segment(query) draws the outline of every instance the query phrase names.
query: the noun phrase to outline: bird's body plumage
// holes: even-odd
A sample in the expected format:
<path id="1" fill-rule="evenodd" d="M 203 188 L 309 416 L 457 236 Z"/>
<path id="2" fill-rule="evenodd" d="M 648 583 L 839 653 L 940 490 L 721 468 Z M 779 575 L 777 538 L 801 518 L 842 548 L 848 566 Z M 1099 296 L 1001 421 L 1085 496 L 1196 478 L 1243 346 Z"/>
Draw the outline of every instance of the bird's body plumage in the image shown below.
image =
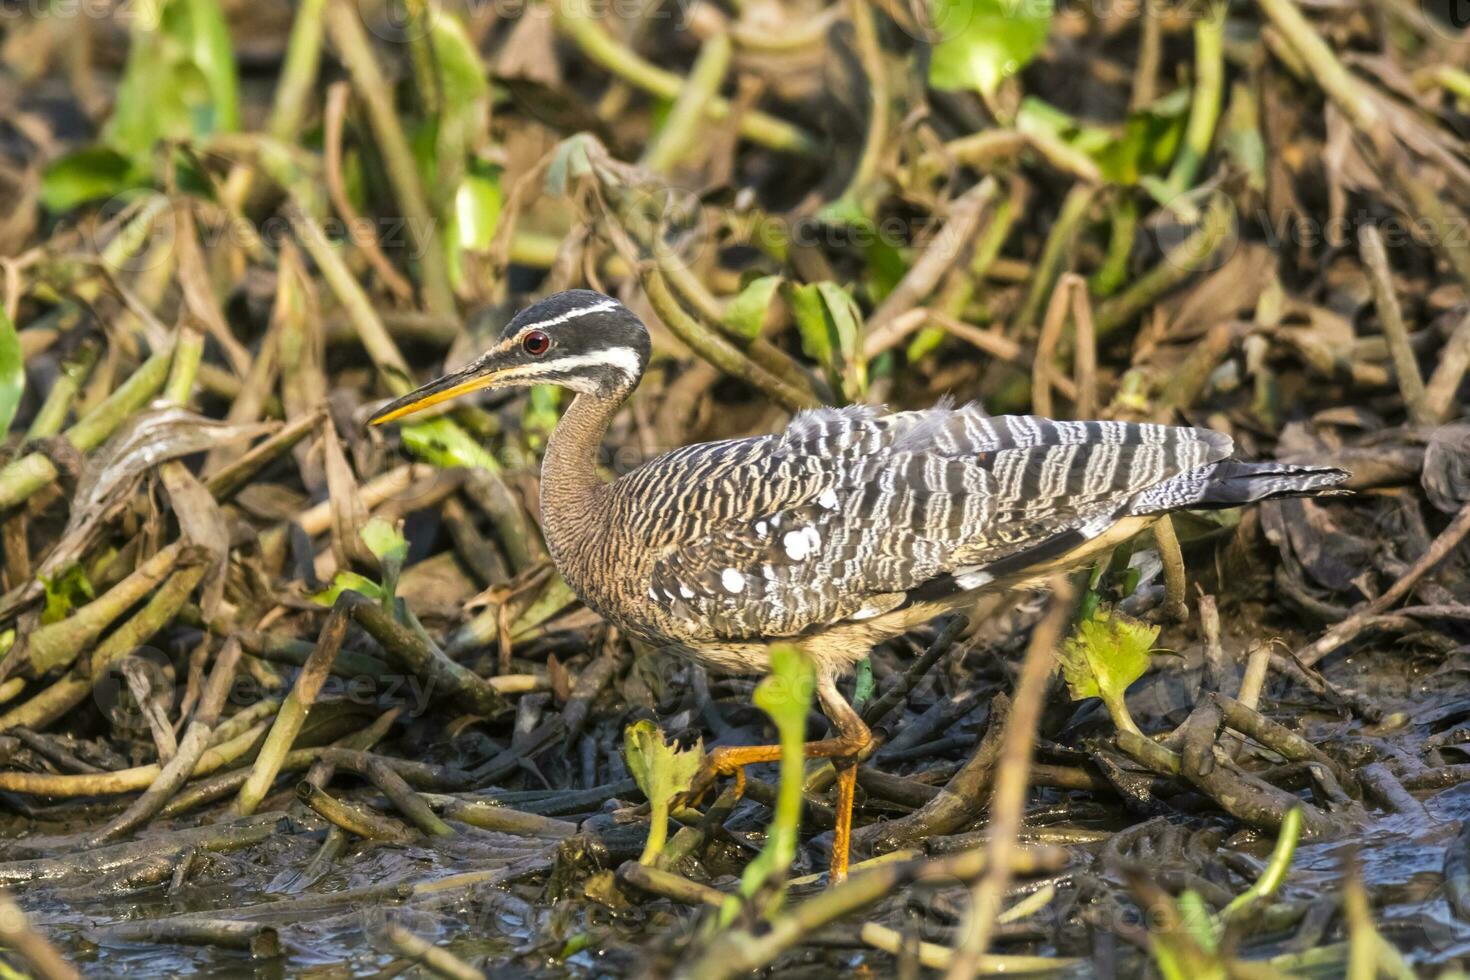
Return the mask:
<path id="1" fill-rule="evenodd" d="M 549 454 L 543 502 L 553 554 L 571 586 L 605 617 L 651 640 L 726 669 L 762 670 L 766 645 L 781 638 L 805 641 L 823 667 L 839 672 L 861 658 L 872 643 L 899 634 L 944 610 L 970 604 L 979 593 L 1001 591 L 1078 561 L 1143 528 L 1153 516 L 1181 507 L 1235 505 L 1283 493 L 1299 493 L 1338 482 L 1334 472 L 1230 460 L 1231 439 L 1210 430 L 1116 422 L 1058 422 L 1029 416 L 987 417 L 977 406 L 885 414 L 866 406 L 801 413 L 784 433 L 689 446 L 664 454 L 595 493 L 595 504 L 585 495 L 560 493 L 556 445 Z M 582 526 L 558 535 L 570 517 Z"/>
<path id="2" fill-rule="evenodd" d="M 596 463 L 611 419 L 641 377 L 652 349 L 643 323 L 614 298 L 581 289 L 550 296 L 513 317 L 500 340 L 472 364 L 389 405 L 374 418 L 381 422 L 487 385 L 557 384 L 577 393 L 548 443 L 542 470 L 542 520 L 549 548 L 562 575 L 588 606 L 635 635 L 729 670 L 763 671 L 770 642 L 796 639 L 815 657 L 827 682 L 866 654 L 869 647 L 935 615 L 1048 576 L 1136 533 L 1160 515 L 1181 508 L 1235 506 L 1275 496 L 1325 492 L 1346 478 L 1341 470 L 1233 460 L 1231 438 L 1214 430 L 1112 421 L 1056 421 L 1030 416 L 989 417 L 976 405 L 887 414 L 865 406 L 804 411 L 781 433 L 684 447 L 661 455 L 609 485 L 599 478 Z"/>

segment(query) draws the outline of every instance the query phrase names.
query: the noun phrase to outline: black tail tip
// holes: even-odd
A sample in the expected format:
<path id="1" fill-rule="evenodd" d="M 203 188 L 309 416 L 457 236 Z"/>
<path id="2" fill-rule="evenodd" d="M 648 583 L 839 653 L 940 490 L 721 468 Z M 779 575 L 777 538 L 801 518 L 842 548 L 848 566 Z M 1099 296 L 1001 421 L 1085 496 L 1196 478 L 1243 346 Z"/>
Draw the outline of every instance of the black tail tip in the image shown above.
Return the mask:
<path id="1" fill-rule="evenodd" d="M 1343 496 L 1353 492 L 1341 486 L 1352 476 L 1349 472 L 1335 467 L 1231 460 L 1223 463 L 1207 493 L 1210 502 L 1225 504 L 1241 504 L 1285 497 L 1314 496 Z"/>

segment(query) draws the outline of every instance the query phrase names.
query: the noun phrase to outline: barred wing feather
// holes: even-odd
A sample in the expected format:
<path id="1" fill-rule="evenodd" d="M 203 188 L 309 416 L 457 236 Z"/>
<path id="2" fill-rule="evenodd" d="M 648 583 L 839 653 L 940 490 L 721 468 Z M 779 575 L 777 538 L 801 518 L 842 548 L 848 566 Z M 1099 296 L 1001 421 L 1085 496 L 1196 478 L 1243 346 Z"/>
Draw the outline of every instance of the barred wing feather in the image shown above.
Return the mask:
<path id="1" fill-rule="evenodd" d="M 1267 484 L 1252 481 L 1256 465 L 1230 460 L 1231 440 L 1210 430 L 1115 422 L 1059 422 L 1028 416 L 986 418 L 977 408 L 944 408 L 882 416 L 863 408 L 802 413 L 782 435 L 722 444 L 710 456 L 673 454 L 649 466 L 681 491 L 671 510 L 703 525 L 699 534 L 676 534 L 653 570 L 650 597 L 711 638 L 750 639 L 798 636 L 840 621 L 875 616 L 913 601 L 974 589 L 1002 574 L 1061 554 L 1103 533 L 1122 517 L 1189 506 L 1240 503 Z M 1273 493 L 1301 492 L 1299 469 L 1271 463 Z M 1219 491 L 1225 476 L 1240 484 L 1232 494 Z"/>

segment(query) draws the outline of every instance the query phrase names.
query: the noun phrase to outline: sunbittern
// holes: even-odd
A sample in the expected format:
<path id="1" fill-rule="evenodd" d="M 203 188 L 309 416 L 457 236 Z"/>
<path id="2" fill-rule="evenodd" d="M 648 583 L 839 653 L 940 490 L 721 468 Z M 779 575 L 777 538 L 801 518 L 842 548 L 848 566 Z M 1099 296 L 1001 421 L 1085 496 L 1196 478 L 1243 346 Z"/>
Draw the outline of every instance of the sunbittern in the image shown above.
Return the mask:
<path id="1" fill-rule="evenodd" d="M 555 294 L 515 315 L 498 343 L 467 366 L 386 405 L 370 421 L 384 423 L 459 395 L 493 386 L 559 385 L 577 393 L 548 442 L 542 467 L 541 508 L 547 544 L 560 573 L 587 605 L 624 630 L 716 668 L 747 673 L 767 670 L 769 643 L 796 640 L 817 664 L 817 695 L 838 736 L 807 744 L 808 756 L 830 758 L 838 768 L 838 818 L 831 865 L 834 880 L 846 873 L 857 763 L 872 749 L 872 734 L 837 689 L 837 680 L 874 646 L 987 593 L 1035 582 L 1127 539 L 1173 509 L 1235 506 L 1276 496 L 1310 494 L 1334 487 L 1346 477 L 1342 470 L 1234 460 L 1229 436 L 1203 429 L 1104 421 L 1055 421 L 1028 416 L 987 417 L 974 406 L 886 414 L 867 406 L 801 412 L 783 433 L 688 446 L 662 455 L 609 484 L 600 479 L 594 462 L 613 416 L 639 382 L 652 350 L 646 325 L 619 302 L 595 291 L 575 290 Z M 714 771 L 736 775 L 744 765 L 777 760 L 778 746 L 717 747 L 709 760 Z"/>

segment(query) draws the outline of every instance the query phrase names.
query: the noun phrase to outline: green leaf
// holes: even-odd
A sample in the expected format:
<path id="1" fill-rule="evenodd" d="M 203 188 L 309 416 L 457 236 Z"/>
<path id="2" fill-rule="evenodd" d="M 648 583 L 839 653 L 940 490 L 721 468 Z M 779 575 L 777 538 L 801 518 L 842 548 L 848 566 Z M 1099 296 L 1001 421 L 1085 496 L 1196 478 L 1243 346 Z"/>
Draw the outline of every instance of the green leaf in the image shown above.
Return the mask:
<path id="1" fill-rule="evenodd" d="M 1024 100 L 1016 118 L 1016 129 L 1024 133 L 1048 136 L 1084 153 L 1095 162 L 1106 179 L 1116 184 L 1133 185 L 1164 172 L 1172 161 L 1186 127 L 1189 105 L 1189 89 L 1181 88 L 1130 114 L 1121 126 L 1103 126 L 1083 121 L 1037 98 L 1029 97 Z"/>
<path id="2" fill-rule="evenodd" d="M 453 204 L 445 226 L 445 247 L 451 284 L 457 289 L 465 279 L 462 256 L 465 251 L 483 251 L 489 248 L 500 216 L 503 200 L 499 168 L 473 159 L 454 196 Z"/>
<path id="3" fill-rule="evenodd" d="M 1151 662 L 1151 652 L 1160 628 L 1127 617 L 1118 612 L 1099 609 L 1079 623 L 1074 634 L 1063 643 L 1059 655 L 1063 675 L 1073 700 L 1095 697 L 1103 699 L 1118 726 L 1126 730 L 1138 731 L 1127 714 L 1124 691 L 1146 672 Z"/>
<path id="4" fill-rule="evenodd" d="M 359 536 L 377 558 L 384 562 L 395 562 L 401 565 L 407 556 L 408 544 L 406 540 L 392 523 L 382 517 L 373 517 L 359 531 Z"/>
<path id="5" fill-rule="evenodd" d="M 143 0 L 135 14 L 132 42 L 112 115 L 103 131 L 102 142 L 127 157 L 137 166 L 144 166 L 158 140 L 187 140 L 238 129 L 238 82 L 228 27 L 216 0 Z"/>
<path id="6" fill-rule="evenodd" d="M 456 243 L 463 248 L 483 250 L 491 245 L 503 202 L 499 168 L 483 163 L 473 167 L 461 184 L 456 194 L 453 227 L 456 233 Z"/>
<path id="7" fill-rule="evenodd" d="M 862 706 L 871 698 L 875 691 L 876 685 L 872 665 L 871 658 L 865 656 L 857 665 L 855 672 L 855 684 L 852 705 L 855 710 L 861 710 Z"/>
<path id="8" fill-rule="evenodd" d="M 942 327 L 932 326 L 926 326 L 918 331 L 905 349 L 905 357 L 908 363 L 914 363 L 938 349 L 949 335 Z"/>
<path id="9" fill-rule="evenodd" d="M 823 222 L 861 227 L 871 225 L 870 221 L 860 202 L 851 195 L 844 195 L 823 205 L 817 212 L 817 218 Z"/>
<path id="10" fill-rule="evenodd" d="M 933 22 L 945 36 L 933 47 L 929 71 L 929 85 L 942 90 L 976 90 L 988 98 L 995 93 L 1002 81 L 1023 69 L 1045 46 L 1053 11 L 1053 0 L 931 0 Z"/>
<path id="11" fill-rule="evenodd" d="M 408 553 L 408 543 L 394 524 L 381 517 L 373 517 L 358 532 L 360 538 L 378 560 L 383 576 L 381 588 L 385 605 L 390 611 L 398 580 Z"/>
<path id="12" fill-rule="evenodd" d="M 405 448 L 430 464 L 442 468 L 479 468 L 498 472 L 501 468 L 494 456 L 448 417 L 440 417 L 403 426 L 400 432 Z"/>
<path id="13" fill-rule="evenodd" d="M 125 156 L 105 146 L 92 146 L 56 159 L 46 169 L 42 178 L 40 197 L 43 205 L 53 214 L 62 214 L 86 202 L 112 197 L 146 183 L 146 176 Z"/>
<path id="14" fill-rule="evenodd" d="M 0 306 L 0 440 L 8 431 L 23 396 L 26 381 L 23 358 L 17 331 L 4 309 Z"/>
<path id="15" fill-rule="evenodd" d="M 651 825 L 649 835 L 640 863 L 646 865 L 654 864 L 666 841 L 670 804 L 677 795 L 688 790 L 703 761 L 702 743 L 697 743 L 693 749 L 681 750 L 666 741 L 662 732 L 652 721 L 642 720 L 624 729 L 624 753 L 628 768 L 651 805 Z"/>
<path id="16" fill-rule="evenodd" d="M 429 20 L 430 29 L 429 39 L 433 49 L 437 79 L 440 86 L 446 113 L 476 112 L 480 107 L 476 104 L 490 96 L 490 87 L 486 71 L 477 48 L 465 29 L 459 17 L 439 8 Z"/>
<path id="17" fill-rule="evenodd" d="M 311 600 L 321 606 L 332 607 L 343 591 L 356 592 L 376 601 L 391 600 L 391 594 L 378 583 L 360 574 L 347 570 L 342 570 L 336 574 L 331 584 L 325 589 L 310 596 Z"/>
<path id="18" fill-rule="evenodd" d="M 478 50 L 458 17 L 433 5 L 427 11 L 428 34 L 424 41 L 432 71 L 436 113 L 424 132 L 428 142 L 418 149 L 431 199 L 444 222 L 444 242 L 451 284 L 458 288 L 463 281 L 462 251 L 487 249 L 493 235 L 502 204 L 499 169 L 472 154 L 484 141 L 490 98 L 490 85 Z"/>
<path id="19" fill-rule="evenodd" d="M 759 336 L 766 322 L 773 299 L 782 282 L 782 277 L 777 274 L 753 279 L 726 305 L 723 317 L 724 323 L 737 331 L 740 335 L 753 339 Z"/>
<path id="20" fill-rule="evenodd" d="M 866 365 L 862 353 L 862 317 L 856 301 L 841 285 L 828 281 L 807 285 L 794 285 L 786 292 L 802 341 L 804 352 L 825 368 L 834 384 L 840 387 L 849 399 L 858 399 L 866 388 Z"/>
<path id="21" fill-rule="evenodd" d="M 73 609 L 95 598 L 95 592 L 81 565 L 72 564 L 56 576 L 43 580 L 45 599 L 40 619 L 41 625 L 48 625 L 65 619 Z"/>
<path id="22" fill-rule="evenodd" d="M 908 272 L 909 266 L 899 248 L 875 225 L 868 229 L 869 243 L 864 251 L 866 270 L 865 283 L 869 297 L 875 305 L 887 297 Z"/>

